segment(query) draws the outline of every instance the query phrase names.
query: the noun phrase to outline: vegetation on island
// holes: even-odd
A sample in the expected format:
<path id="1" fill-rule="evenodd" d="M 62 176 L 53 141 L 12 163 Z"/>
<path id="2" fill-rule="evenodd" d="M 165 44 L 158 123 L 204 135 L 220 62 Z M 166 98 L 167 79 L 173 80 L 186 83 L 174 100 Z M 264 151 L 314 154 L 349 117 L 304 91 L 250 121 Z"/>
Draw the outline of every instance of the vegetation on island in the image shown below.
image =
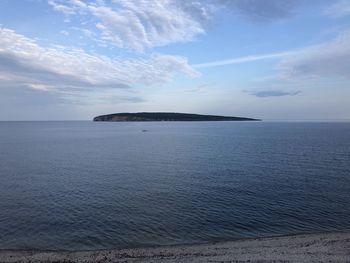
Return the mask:
<path id="1" fill-rule="evenodd" d="M 109 121 L 113 122 L 113 121 L 117 122 L 128 121 L 259 121 L 259 119 L 248 118 L 242 117 L 224 116 L 212 115 L 207 115 L 184 113 L 162 112 L 140 112 L 138 113 L 117 113 L 98 116 L 93 119 L 93 121 Z"/>

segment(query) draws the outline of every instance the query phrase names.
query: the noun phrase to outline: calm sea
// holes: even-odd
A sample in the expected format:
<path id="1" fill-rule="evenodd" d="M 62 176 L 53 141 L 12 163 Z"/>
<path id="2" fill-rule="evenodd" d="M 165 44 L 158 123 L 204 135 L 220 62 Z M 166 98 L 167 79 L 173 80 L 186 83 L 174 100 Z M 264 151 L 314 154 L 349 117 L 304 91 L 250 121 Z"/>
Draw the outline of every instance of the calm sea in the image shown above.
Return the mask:
<path id="1" fill-rule="evenodd" d="M 234 239 L 238 238 L 327 231 L 350 230 L 350 123 L 286 123 L 252 122 L 200 122 L 115 123 L 71 122 L 0 122 L 0 249 L 97 249 L 208 242 Z"/>

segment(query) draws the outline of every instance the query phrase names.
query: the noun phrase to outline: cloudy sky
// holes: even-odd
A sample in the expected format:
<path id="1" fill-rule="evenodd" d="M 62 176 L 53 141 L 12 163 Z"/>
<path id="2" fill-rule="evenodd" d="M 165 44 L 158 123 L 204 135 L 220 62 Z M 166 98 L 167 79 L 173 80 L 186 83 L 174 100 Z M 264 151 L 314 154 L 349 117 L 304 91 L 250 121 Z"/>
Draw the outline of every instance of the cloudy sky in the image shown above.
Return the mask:
<path id="1" fill-rule="evenodd" d="M 254 117 L 269 120 L 337 120 L 350 119 L 350 0 L 121 0 L 0 0 L 0 120 L 66 120 L 89 119 L 96 115 L 117 112 L 158 111 L 169 111 Z"/>

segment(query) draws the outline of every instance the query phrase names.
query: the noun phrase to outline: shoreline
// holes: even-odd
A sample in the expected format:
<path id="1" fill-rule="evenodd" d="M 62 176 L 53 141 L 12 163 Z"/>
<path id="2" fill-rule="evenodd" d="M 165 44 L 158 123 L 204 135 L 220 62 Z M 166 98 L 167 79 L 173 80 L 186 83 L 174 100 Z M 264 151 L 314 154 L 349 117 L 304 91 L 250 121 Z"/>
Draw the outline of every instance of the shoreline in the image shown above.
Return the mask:
<path id="1" fill-rule="evenodd" d="M 268 237 L 241 239 L 230 241 L 191 245 L 179 245 L 121 249 L 77 251 L 10 250 L 0 250 L 0 262 L 6 263 L 21 262 L 84 262 L 88 263 L 97 262 L 192 262 L 350 262 L 350 232 L 332 232 L 328 233 L 291 235 L 272 237 Z"/>

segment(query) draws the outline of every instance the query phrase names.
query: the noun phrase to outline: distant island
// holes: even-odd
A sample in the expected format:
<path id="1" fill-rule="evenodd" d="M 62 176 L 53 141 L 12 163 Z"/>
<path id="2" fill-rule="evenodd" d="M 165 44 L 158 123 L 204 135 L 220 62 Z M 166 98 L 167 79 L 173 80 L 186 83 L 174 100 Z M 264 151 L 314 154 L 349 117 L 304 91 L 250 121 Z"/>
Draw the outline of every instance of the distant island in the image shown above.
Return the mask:
<path id="1" fill-rule="evenodd" d="M 98 116 L 93 119 L 93 121 L 123 122 L 128 121 L 128 122 L 149 121 L 261 121 L 258 119 L 248 118 L 242 117 L 224 116 L 210 115 L 192 114 L 188 113 L 158 112 L 141 112 L 137 113 L 117 113 Z"/>

